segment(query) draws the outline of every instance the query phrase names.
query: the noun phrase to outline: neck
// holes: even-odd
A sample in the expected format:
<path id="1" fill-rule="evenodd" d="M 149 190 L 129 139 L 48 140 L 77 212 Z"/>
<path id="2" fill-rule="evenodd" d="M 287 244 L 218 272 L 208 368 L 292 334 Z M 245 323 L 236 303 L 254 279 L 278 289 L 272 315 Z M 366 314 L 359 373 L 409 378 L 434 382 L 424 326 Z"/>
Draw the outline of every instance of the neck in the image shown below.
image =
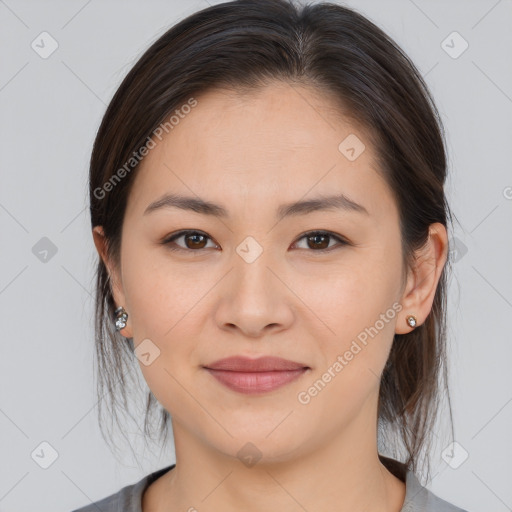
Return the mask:
<path id="1" fill-rule="evenodd" d="M 263 458 L 250 468 L 236 458 L 220 453 L 202 442 L 177 421 L 173 421 L 173 429 L 176 451 L 176 467 L 154 483 L 159 492 L 153 492 L 150 504 L 150 493 L 145 494 L 144 512 L 159 512 L 165 510 L 200 510 L 206 508 L 211 512 L 278 510 L 282 512 L 295 512 L 301 508 L 308 511 L 326 509 L 348 512 L 363 510 L 370 512 L 400 512 L 405 496 L 405 484 L 388 470 L 380 461 L 376 441 L 376 429 L 369 426 L 377 422 L 352 422 L 342 433 L 320 440 L 299 455 L 276 461 Z"/>

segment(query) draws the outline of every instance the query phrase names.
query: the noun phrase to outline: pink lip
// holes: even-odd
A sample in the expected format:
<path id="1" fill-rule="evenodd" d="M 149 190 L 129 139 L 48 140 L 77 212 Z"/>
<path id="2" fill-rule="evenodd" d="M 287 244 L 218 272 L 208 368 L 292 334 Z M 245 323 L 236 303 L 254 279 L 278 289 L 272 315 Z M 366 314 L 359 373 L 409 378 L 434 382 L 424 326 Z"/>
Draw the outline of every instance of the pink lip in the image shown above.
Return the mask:
<path id="1" fill-rule="evenodd" d="M 298 378 L 310 368 L 298 362 L 296 362 L 274 357 L 266 356 L 256 359 L 251 359 L 246 357 L 238 356 L 219 360 L 205 367 L 211 375 L 224 385 L 233 390 L 241 393 L 252 394 L 267 392 L 277 389 Z"/>

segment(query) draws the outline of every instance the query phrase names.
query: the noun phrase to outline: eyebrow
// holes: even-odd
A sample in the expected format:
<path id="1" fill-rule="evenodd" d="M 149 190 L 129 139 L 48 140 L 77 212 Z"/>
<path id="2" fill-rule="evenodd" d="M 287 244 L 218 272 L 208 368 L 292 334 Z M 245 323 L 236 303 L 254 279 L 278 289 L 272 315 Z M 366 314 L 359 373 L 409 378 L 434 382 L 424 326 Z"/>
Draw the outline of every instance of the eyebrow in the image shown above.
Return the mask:
<path id="1" fill-rule="evenodd" d="M 369 213 L 365 207 L 355 202 L 343 194 L 338 195 L 320 196 L 313 199 L 299 201 L 281 205 L 277 210 L 277 216 L 281 218 L 293 216 L 304 215 L 312 212 L 321 211 L 344 210 L 342 211 L 361 213 L 369 216 Z M 190 211 L 219 218 L 230 218 L 229 212 L 221 205 L 196 197 L 186 196 L 175 194 L 164 194 L 162 197 L 148 205 L 144 211 L 143 216 L 160 209 L 175 208 Z"/>

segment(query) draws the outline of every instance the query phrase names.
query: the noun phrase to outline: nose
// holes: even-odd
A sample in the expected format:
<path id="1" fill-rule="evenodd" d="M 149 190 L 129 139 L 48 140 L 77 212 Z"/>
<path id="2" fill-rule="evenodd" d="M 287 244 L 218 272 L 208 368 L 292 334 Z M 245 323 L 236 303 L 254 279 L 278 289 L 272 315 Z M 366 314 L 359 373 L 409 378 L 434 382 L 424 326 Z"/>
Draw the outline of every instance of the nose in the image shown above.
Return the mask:
<path id="1" fill-rule="evenodd" d="M 293 294 L 286 285 L 286 279 L 279 267 L 268 258 L 264 252 L 259 258 L 249 263 L 237 255 L 233 260 L 234 268 L 223 281 L 218 291 L 219 295 L 219 302 L 215 313 L 217 325 L 224 330 L 237 331 L 247 337 L 258 338 L 290 328 L 294 319 Z"/>

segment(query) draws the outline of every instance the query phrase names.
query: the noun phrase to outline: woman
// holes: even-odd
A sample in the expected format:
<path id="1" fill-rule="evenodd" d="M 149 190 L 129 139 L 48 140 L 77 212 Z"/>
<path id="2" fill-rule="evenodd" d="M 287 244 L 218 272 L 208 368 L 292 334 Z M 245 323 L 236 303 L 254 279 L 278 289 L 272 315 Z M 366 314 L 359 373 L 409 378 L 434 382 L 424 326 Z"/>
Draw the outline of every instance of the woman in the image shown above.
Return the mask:
<path id="1" fill-rule="evenodd" d="M 102 393 L 106 390 L 115 410 L 117 383 L 126 399 L 126 373 L 135 360 L 149 387 L 146 422 L 156 401 L 162 408 L 161 434 L 166 434 L 171 420 L 177 462 L 79 511 L 269 510 L 406 511 L 462 511 L 424 488 L 416 477 L 422 452 L 428 453 L 442 375 L 446 389 L 445 332 L 449 209 L 445 197 L 446 159 L 441 121 L 427 88 L 413 64 L 390 38 L 363 16 L 347 8 L 327 3 L 298 7 L 286 0 L 241 0 L 211 6 L 184 19 L 157 40 L 129 72 L 108 107 L 95 141 L 90 168 L 90 207 L 94 241 L 98 252 L 96 340 Z M 383 456 L 381 448 L 397 456 Z"/>

